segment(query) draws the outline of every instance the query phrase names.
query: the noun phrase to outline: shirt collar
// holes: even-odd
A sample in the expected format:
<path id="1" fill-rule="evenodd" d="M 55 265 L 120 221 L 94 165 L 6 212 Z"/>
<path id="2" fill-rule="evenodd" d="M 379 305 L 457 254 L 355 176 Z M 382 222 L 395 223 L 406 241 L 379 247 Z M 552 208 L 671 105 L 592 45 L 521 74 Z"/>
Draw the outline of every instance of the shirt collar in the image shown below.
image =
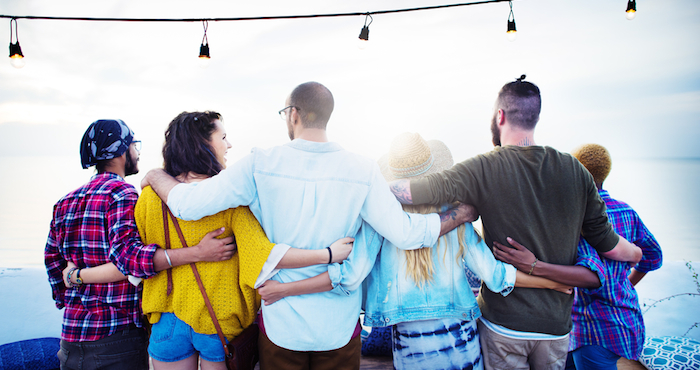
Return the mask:
<path id="1" fill-rule="evenodd" d="M 288 143 L 284 145 L 286 145 L 299 150 L 310 152 L 331 152 L 343 150 L 343 149 L 338 143 L 332 142 L 319 142 L 309 141 L 301 139 L 296 139 Z"/>
<path id="2" fill-rule="evenodd" d="M 125 181 L 122 177 L 114 173 L 110 172 L 104 172 L 102 173 L 96 174 L 92 176 L 91 181 L 100 178 L 109 179 L 111 178 L 116 179 L 123 182 Z"/>
<path id="3" fill-rule="evenodd" d="M 601 197 L 601 198 L 605 199 L 609 199 L 610 197 L 610 196 L 607 190 L 601 189 L 599 189 L 598 192 Z"/>

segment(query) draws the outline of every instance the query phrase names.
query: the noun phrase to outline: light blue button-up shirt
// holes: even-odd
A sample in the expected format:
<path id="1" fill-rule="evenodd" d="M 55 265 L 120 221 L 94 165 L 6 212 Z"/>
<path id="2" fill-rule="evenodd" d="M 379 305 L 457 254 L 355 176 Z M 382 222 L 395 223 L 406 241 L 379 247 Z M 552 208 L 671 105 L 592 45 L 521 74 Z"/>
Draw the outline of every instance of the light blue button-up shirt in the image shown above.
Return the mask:
<path id="1" fill-rule="evenodd" d="M 266 333 L 272 342 L 281 347 L 297 351 L 326 351 L 341 348 L 349 342 L 359 317 L 362 293 L 359 287 L 362 280 L 370 271 L 378 249 L 371 239 L 380 237 L 373 231 L 357 234 L 364 220 L 378 233 L 400 248 L 411 249 L 434 245 L 440 233 L 439 215 L 407 215 L 391 192 L 376 163 L 370 159 L 344 150 L 335 142 L 314 142 L 297 139 L 287 144 L 266 150 L 255 148 L 250 154 L 213 177 L 198 183 L 181 184 L 172 189 L 168 196 L 168 206 L 180 219 L 191 220 L 214 214 L 226 209 L 243 205 L 248 206 L 261 224 L 270 241 L 308 249 L 323 249 L 342 237 L 360 237 L 363 241 L 357 244 L 348 260 L 341 265 L 317 265 L 304 268 L 281 270 L 273 279 L 283 283 L 298 281 L 329 271 L 334 288 L 333 291 L 286 298 L 263 308 Z"/>

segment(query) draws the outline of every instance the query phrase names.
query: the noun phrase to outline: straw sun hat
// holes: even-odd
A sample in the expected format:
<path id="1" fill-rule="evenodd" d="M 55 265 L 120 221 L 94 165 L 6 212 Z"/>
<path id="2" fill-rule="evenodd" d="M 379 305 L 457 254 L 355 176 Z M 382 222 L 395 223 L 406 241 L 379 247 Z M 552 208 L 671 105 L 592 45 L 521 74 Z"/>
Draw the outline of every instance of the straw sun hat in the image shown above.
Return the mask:
<path id="1" fill-rule="evenodd" d="M 389 153 L 383 155 L 378 161 L 382 174 L 388 182 L 400 179 L 416 179 L 451 168 L 453 164 L 453 159 L 450 151 L 444 143 L 438 140 L 425 141 L 418 133 L 402 133 L 393 140 L 390 147 Z"/>

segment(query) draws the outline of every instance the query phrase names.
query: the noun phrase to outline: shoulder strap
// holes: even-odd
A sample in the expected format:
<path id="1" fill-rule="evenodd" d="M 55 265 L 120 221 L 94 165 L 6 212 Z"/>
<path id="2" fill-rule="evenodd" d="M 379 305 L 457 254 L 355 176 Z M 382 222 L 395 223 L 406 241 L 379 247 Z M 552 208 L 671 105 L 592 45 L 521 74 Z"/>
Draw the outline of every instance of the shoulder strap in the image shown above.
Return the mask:
<path id="1" fill-rule="evenodd" d="M 226 340 L 207 294 L 195 263 L 190 263 L 193 272 L 206 305 L 224 349 L 226 357 L 230 357 L 230 354 L 226 344 Z M 164 209 L 167 210 L 167 213 L 170 217 L 174 225 L 175 229 L 184 249 L 188 247 L 177 220 L 167 207 L 167 205 L 163 202 Z"/>
<path id="2" fill-rule="evenodd" d="M 165 249 L 171 249 L 170 237 L 169 230 L 169 224 L 167 216 L 169 210 L 165 202 L 162 202 L 162 212 L 164 228 L 165 242 Z M 167 285 L 166 296 L 168 296 L 172 293 L 173 287 L 172 268 L 167 268 Z"/>

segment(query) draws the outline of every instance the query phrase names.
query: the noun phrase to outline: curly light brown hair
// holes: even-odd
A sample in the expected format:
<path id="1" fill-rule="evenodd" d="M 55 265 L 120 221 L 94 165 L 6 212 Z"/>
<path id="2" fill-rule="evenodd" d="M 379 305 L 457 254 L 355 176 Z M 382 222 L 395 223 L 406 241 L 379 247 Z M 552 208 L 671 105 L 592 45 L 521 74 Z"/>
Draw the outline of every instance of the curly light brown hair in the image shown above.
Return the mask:
<path id="1" fill-rule="evenodd" d="M 610 154 L 606 148 L 598 144 L 585 144 L 572 151 L 572 155 L 577 158 L 592 175 L 596 184 L 600 186 L 606 179 L 610 172 L 612 164 Z"/>

